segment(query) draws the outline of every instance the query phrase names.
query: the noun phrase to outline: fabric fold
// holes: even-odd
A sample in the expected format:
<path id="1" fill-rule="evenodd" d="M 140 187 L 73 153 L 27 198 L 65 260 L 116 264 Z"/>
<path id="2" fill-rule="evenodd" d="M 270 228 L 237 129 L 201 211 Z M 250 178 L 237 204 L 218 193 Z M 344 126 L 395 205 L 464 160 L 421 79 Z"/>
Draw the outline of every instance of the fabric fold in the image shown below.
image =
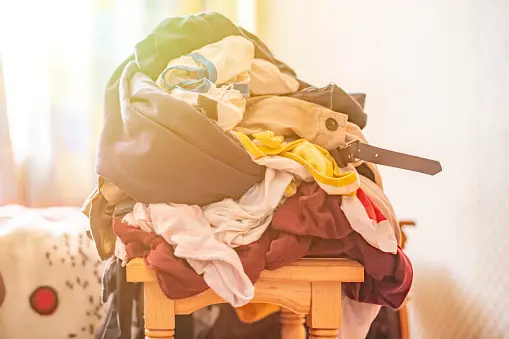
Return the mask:
<path id="1" fill-rule="evenodd" d="M 363 129 L 366 125 L 367 121 L 367 115 L 365 114 L 361 105 L 341 88 L 335 84 L 332 83 L 322 88 L 308 87 L 296 93 L 289 94 L 290 97 L 317 104 L 337 112 L 345 113 L 348 117 L 348 120 Z"/>
<path id="2" fill-rule="evenodd" d="M 291 174 L 266 168 L 266 174 L 263 182 L 252 187 L 240 198 L 238 202 L 231 199 L 225 199 L 219 202 L 208 205 L 203 208 L 204 216 L 209 223 L 217 240 L 222 242 L 233 248 L 244 245 L 247 245 L 260 239 L 272 220 L 272 214 L 281 202 L 293 178 Z"/>
<path id="3" fill-rule="evenodd" d="M 207 285 L 221 297 L 234 306 L 242 306 L 248 303 L 254 296 L 254 287 L 245 272 L 238 256 L 232 248 L 216 240 L 212 231 L 199 206 L 194 206 L 174 204 L 151 204 L 147 206 L 137 202 L 132 213 L 127 214 L 123 219 L 128 225 L 139 228 L 146 232 L 153 232 L 163 237 L 166 242 L 174 247 L 174 256 L 186 259 L 188 263 L 198 275 L 202 275 Z"/>
<path id="4" fill-rule="evenodd" d="M 345 145 L 346 127 L 348 116 L 340 112 L 336 112 L 320 105 L 289 97 L 281 96 L 267 95 L 265 96 L 258 96 L 247 99 L 246 108 L 243 119 L 234 130 L 249 136 L 269 130 L 275 134 L 292 139 L 296 139 L 301 138 L 329 150 Z"/>
<path id="5" fill-rule="evenodd" d="M 353 229 L 365 238 L 369 244 L 385 252 L 396 253 L 398 243 L 390 223 L 360 188 L 360 181 L 358 175 L 353 166 L 339 168 L 334 159 L 326 150 L 303 139 L 288 142 L 281 136 L 276 136 L 271 130 L 255 134 L 253 140 L 240 132 L 235 133 L 251 155 L 256 163 L 290 173 L 295 175 L 296 179 L 309 182 L 314 180 L 327 194 L 343 196 L 341 207 Z"/>
<path id="6" fill-rule="evenodd" d="M 250 78 L 249 73 L 254 57 L 254 46 L 252 42 L 241 36 L 231 35 L 217 42 L 205 46 L 188 54 L 172 60 L 158 78 L 156 82 L 162 89 L 171 95 L 187 102 L 196 107 L 202 106 L 208 114 L 208 117 L 214 120 L 220 128 L 226 131 L 232 129 L 242 120 L 245 108 L 245 96 L 249 96 L 248 85 Z M 247 93 L 241 93 L 234 85 L 245 84 Z M 209 99 L 210 103 L 203 105 L 203 98 Z"/>
<path id="7" fill-rule="evenodd" d="M 108 117 L 101 138 L 97 167 L 98 173 L 137 201 L 148 203 L 168 202 L 189 204 L 204 205 L 227 198 L 238 198 L 249 188 L 263 179 L 264 168 L 252 162 L 248 153 L 233 140 L 227 136 L 208 118 L 184 101 L 174 98 L 161 90 L 149 77 L 142 73 L 134 62 L 127 65 L 121 78 L 120 93 L 121 110 Z M 109 118 L 117 120 L 112 123 Z"/>
<path id="8" fill-rule="evenodd" d="M 276 135 L 271 131 L 266 131 L 253 135 L 253 139 L 237 131 L 236 135 L 242 144 L 251 155 L 255 163 L 268 167 L 293 174 L 297 180 L 308 181 L 315 181 L 326 191 L 330 194 L 340 194 L 344 195 L 353 194 L 359 186 L 359 181 L 355 169 L 351 166 L 340 169 L 328 151 L 303 139 L 287 142 L 283 136 Z"/>
<path id="9" fill-rule="evenodd" d="M 256 282 L 263 269 L 276 269 L 290 264 L 303 257 L 309 256 L 332 257 L 343 257 L 358 261 L 365 267 L 365 281 L 361 283 L 343 283 L 342 288 L 345 295 L 360 302 L 397 308 L 401 306 L 409 291 L 413 277 L 412 265 L 400 248 L 396 254 L 385 253 L 367 243 L 365 239 L 352 229 L 341 208 L 341 196 L 328 195 L 315 183 L 302 183 L 298 188 L 296 194 L 285 201 L 274 213 L 271 225 L 258 241 L 245 246 L 239 246 L 234 250 L 240 259 L 244 271 L 252 283 Z M 184 260 L 175 255 L 173 247 L 159 235 L 126 224 L 116 217 L 113 222 L 113 230 L 125 245 L 127 260 L 136 257 L 144 257 L 148 267 L 155 269 L 161 287 L 166 296 L 172 299 L 186 298 L 200 293 L 209 288 L 203 277 L 197 274 Z"/>

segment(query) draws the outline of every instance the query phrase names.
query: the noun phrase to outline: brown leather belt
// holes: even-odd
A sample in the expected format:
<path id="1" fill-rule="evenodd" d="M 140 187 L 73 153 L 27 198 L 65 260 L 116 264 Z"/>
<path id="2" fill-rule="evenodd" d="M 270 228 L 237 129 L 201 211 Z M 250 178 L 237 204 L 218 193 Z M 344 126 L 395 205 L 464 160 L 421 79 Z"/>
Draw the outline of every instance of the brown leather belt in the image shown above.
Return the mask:
<path id="1" fill-rule="evenodd" d="M 345 146 L 337 149 L 331 152 L 336 161 L 341 166 L 361 160 L 381 165 L 393 167 L 431 175 L 434 175 L 442 171 L 442 168 L 440 162 L 433 160 L 388 150 L 362 143 L 358 141 L 353 141 Z"/>

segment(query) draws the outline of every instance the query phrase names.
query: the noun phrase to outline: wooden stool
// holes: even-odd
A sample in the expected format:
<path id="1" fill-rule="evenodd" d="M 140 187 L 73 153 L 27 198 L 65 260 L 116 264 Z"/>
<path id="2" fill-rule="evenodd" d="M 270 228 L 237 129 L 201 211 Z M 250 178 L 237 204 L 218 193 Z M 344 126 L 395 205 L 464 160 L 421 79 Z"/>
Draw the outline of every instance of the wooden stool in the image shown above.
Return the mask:
<path id="1" fill-rule="evenodd" d="M 336 339 L 341 325 L 341 282 L 362 282 L 364 278 L 364 269 L 359 263 L 345 259 L 302 259 L 293 264 L 274 271 L 263 271 L 255 287 L 254 303 L 268 303 L 282 306 L 281 318 L 283 339 L 305 339 L 304 323 L 306 316 L 309 329 L 310 339 Z M 158 284 L 154 271 L 146 267 L 143 259 L 134 259 L 128 263 L 126 270 L 127 282 L 144 282 L 144 311 L 146 339 L 174 339 L 175 315 L 189 314 L 197 310 L 210 305 L 223 303 L 225 302 L 210 289 L 196 296 L 187 299 L 173 300 L 168 299 L 162 292 Z"/>

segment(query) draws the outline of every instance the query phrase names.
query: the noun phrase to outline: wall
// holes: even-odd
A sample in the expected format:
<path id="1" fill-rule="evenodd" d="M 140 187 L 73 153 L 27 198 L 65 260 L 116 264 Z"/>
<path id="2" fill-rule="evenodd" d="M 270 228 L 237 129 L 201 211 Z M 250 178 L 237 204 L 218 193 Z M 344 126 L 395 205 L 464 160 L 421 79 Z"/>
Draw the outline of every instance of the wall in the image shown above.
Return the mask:
<path id="1" fill-rule="evenodd" d="M 294 67 L 302 78 L 316 85 L 324 85 L 332 80 L 350 92 L 361 91 L 367 93 L 367 111 L 369 118 L 366 133 L 371 143 L 383 147 L 438 159 L 442 162 L 444 172 L 433 177 L 387 168 L 383 168 L 386 190 L 401 218 L 412 218 L 418 222 L 418 228 L 409 231 L 408 253 L 415 265 L 415 282 L 410 301 L 411 339 L 509 338 L 509 298 L 505 290 L 509 284 L 509 257 L 505 252 L 509 244 L 505 211 L 509 206 L 508 192 L 509 182 L 505 177 L 509 169 L 509 162 L 506 157 L 509 140 L 509 111 L 506 99 L 509 95 L 509 22 L 503 20 L 509 16 L 509 2 L 502 0 L 475 1 L 471 0 L 386 1 L 278 0 L 259 2 L 257 31 L 277 56 Z"/>

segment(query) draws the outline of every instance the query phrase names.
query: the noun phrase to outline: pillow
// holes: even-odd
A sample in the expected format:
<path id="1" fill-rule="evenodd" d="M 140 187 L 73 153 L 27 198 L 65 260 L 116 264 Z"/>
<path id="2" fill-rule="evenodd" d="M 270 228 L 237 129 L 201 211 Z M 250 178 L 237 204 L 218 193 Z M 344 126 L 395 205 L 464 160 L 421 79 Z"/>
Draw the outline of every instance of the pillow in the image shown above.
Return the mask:
<path id="1" fill-rule="evenodd" d="M 58 207 L 39 209 L 33 209 L 11 205 L 0 207 L 0 338 L 50 338 L 54 339 L 83 338 L 92 338 L 102 318 L 103 308 L 101 301 L 101 281 L 102 265 L 96 253 L 94 244 L 84 234 L 89 220 L 76 208 Z"/>

